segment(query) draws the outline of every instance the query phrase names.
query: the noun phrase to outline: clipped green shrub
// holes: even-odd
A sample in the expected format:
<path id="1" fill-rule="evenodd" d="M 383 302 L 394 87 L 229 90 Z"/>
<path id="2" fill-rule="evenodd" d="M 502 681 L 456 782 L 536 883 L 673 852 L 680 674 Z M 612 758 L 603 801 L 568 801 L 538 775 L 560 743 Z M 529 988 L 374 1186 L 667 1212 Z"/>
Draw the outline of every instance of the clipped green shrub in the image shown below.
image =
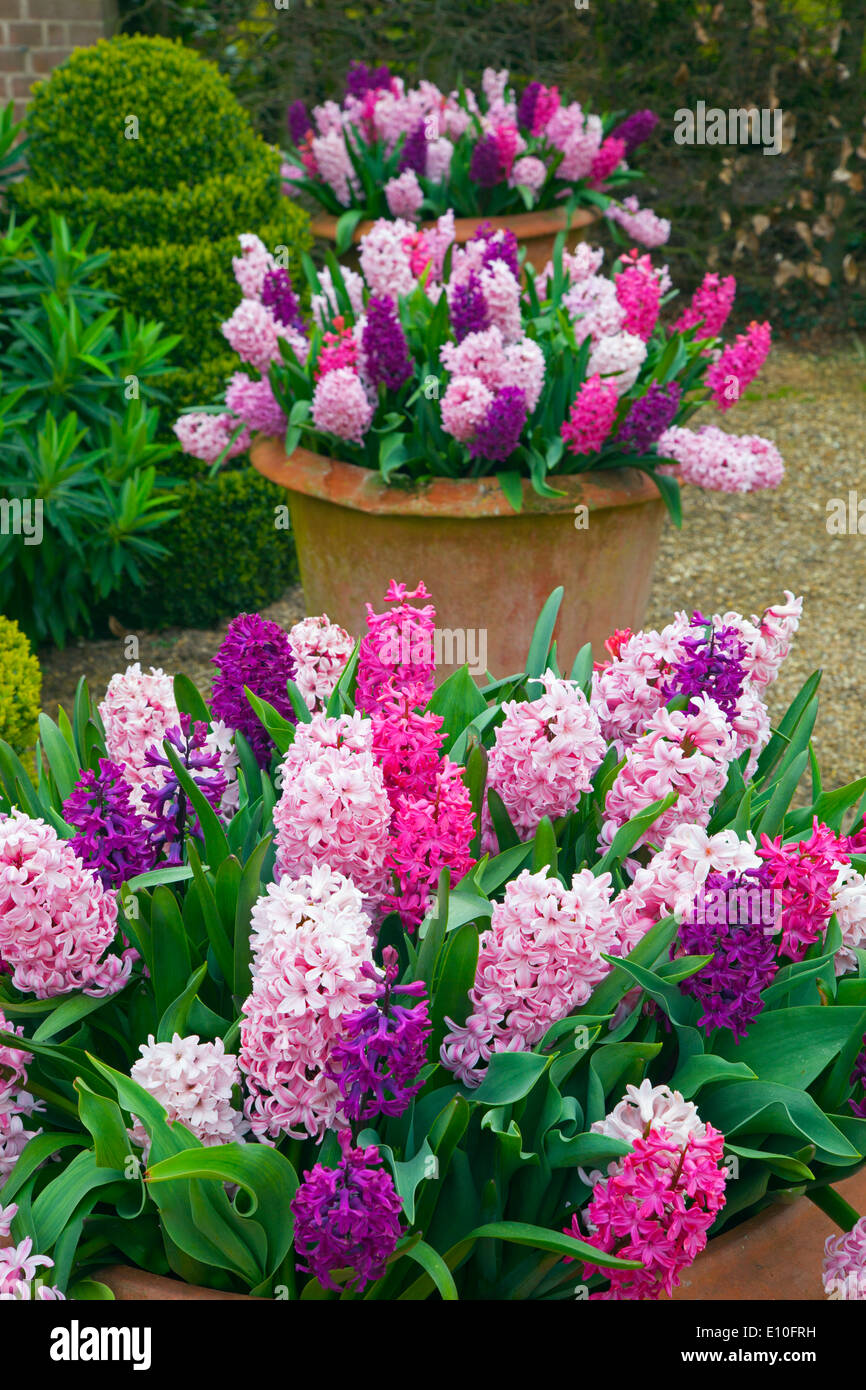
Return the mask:
<path id="1" fill-rule="evenodd" d="M 280 153 L 260 139 L 218 68 L 176 42 L 156 38 L 123 36 L 77 52 L 36 89 L 28 112 L 29 174 L 14 187 L 18 214 L 42 221 L 61 210 L 75 231 L 94 226 L 93 245 L 112 251 L 104 267 L 104 284 L 127 310 L 163 320 L 183 335 L 170 370 L 159 383 L 161 419 L 166 432 L 184 408 L 219 397 L 238 361 L 228 349 L 219 327 L 236 306 L 239 291 L 230 266 L 242 232 L 256 233 L 300 284 L 302 252 L 312 245 L 307 214 L 281 194 Z M 273 528 L 273 485 L 237 471 L 211 479 L 198 461 L 175 456 L 168 472 L 177 493 L 181 514 L 157 536 L 169 555 L 146 569 L 147 611 L 139 619 L 148 625 L 212 623 L 224 615 L 274 599 L 295 574 L 291 543 Z"/>
<path id="2" fill-rule="evenodd" d="M 41 217 L 47 209 L 65 215 L 68 221 L 93 226 L 95 244 L 120 246 L 135 243 L 154 247 L 163 242 L 193 241 L 224 237 L 227 226 L 245 229 L 273 217 L 280 190 L 280 157 L 277 151 L 263 145 L 255 167 L 244 173 L 234 172 L 215 176 L 198 183 L 167 190 L 149 186 L 118 193 L 99 185 L 91 188 L 38 182 L 33 176 L 23 180 L 13 192 L 21 213 Z M 303 223 L 305 214 L 291 204 L 296 220 Z"/>
<path id="3" fill-rule="evenodd" d="M 169 532 L 173 557 L 152 574 L 151 587 L 134 596 L 123 611 L 123 619 L 135 626 L 152 627 L 163 624 L 187 627 L 210 627 L 229 614 L 259 609 L 276 600 L 291 583 L 298 581 L 294 547 L 286 530 L 276 528 L 276 508 L 285 502 L 285 491 L 244 464 L 209 479 L 189 481 L 179 492 L 181 509 Z"/>
<path id="4" fill-rule="evenodd" d="M 28 640 L 15 621 L 0 614 L 0 737 L 19 754 L 35 743 L 41 698 L 41 672 L 37 658 L 32 651 Z"/>
<path id="5" fill-rule="evenodd" d="M 225 356 L 227 345 L 218 327 L 237 306 L 240 292 L 231 267 L 231 257 L 240 253 L 236 234 L 216 241 L 193 241 L 188 244 L 168 243 L 150 247 L 140 244 L 114 249 L 109 268 L 112 288 L 124 304 L 135 304 L 137 313 L 152 318 L 161 304 L 164 317 L 170 312 L 170 321 L 183 331 L 183 341 L 176 355 L 182 365 L 199 368 L 214 354 Z M 306 244 L 302 231 L 307 216 L 296 208 L 290 208 L 284 218 L 256 228 L 257 233 L 271 250 L 284 245 L 289 251 L 287 269 L 295 284 L 300 283 L 300 247 Z M 184 405 L 199 404 L 194 397 Z"/>
<path id="6" fill-rule="evenodd" d="M 99 187 L 118 193 L 145 188 L 170 190 L 188 182 L 192 174 L 197 181 L 254 167 L 261 161 L 263 145 L 218 69 L 178 42 L 160 38 L 122 36 L 79 49 L 44 82 L 36 85 L 26 117 L 31 144 L 28 153 L 31 175 L 38 183 Z"/>

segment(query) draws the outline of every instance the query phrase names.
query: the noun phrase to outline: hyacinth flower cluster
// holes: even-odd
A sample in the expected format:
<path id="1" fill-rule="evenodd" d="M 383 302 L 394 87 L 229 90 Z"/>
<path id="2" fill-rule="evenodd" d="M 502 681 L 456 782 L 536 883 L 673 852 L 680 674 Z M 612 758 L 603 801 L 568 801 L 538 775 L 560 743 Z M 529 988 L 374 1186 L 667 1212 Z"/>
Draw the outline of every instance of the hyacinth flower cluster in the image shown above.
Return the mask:
<path id="1" fill-rule="evenodd" d="M 489 1059 L 497 1052 L 527 1050 L 540 1041 L 551 1025 L 588 1000 L 593 988 L 610 970 L 602 954 L 615 948 L 616 924 L 610 901 L 612 876 L 584 870 L 574 876 L 568 889 L 556 878 L 526 870 L 507 885 L 503 903 L 494 905 L 490 928 L 481 935 L 475 981 L 469 993 L 470 1009 L 465 1024 L 457 1025 L 448 1018 L 449 1030 L 441 1048 L 441 1062 L 468 1088 L 480 1085 Z"/>
<path id="2" fill-rule="evenodd" d="M 259 434 L 284 438 L 288 453 L 298 446 L 381 473 L 383 478 L 507 474 L 506 495 L 513 499 L 516 474 L 544 493 L 559 475 L 594 468 L 638 466 L 651 472 L 677 518 L 676 479 L 719 491 L 747 491 L 778 486 L 785 469 L 774 442 L 755 435 L 736 436 L 710 423 L 693 430 L 685 423 L 702 401 L 726 412 L 753 380 L 770 351 L 770 326 L 755 323 L 726 346 L 721 336 L 733 303 L 734 280 L 707 273 L 685 310 L 667 311 L 674 292 L 667 266 L 633 246 L 603 270 L 604 252 L 583 242 L 572 253 L 557 243 L 553 260 L 535 268 L 523 261 L 514 232 L 483 224 L 461 245 L 455 239 L 454 211 L 449 209 L 421 229 L 405 217 L 378 220 L 359 240 L 358 270 L 331 260 L 311 278 L 311 322 L 283 324 L 264 300 L 269 252 L 253 235 L 241 236 L 242 255 L 233 259 L 244 298 L 223 330 L 245 368 L 231 380 L 224 413 L 192 412 L 181 417 L 175 428 L 186 451 L 210 464 L 243 450 Z"/>
<path id="3" fill-rule="evenodd" d="M 329 1079 L 337 1082 L 347 1117 L 354 1121 L 401 1115 L 422 1085 L 419 1075 L 427 1059 L 427 1043 L 431 1030 L 424 984 L 420 981 L 402 985 L 396 983 L 399 971 L 398 954 L 394 947 L 388 946 L 383 949 L 384 979 L 369 963 L 361 966 L 361 973 L 374 982 L 374 1000 L 363 1010 L 343 1018 L 343 1035 L 332 1048 Z M 399 1001 L 399 997 L 417 999 L 413 1007 Z"/>
<path id="4" fill-rule="evenodd" d="M 280 798 L 274 810 L 278 874 L 298 875 L 323 862 L 352 879 L 364 894 L 368 909 L 375 918 L 397 910 L 409 931 L 422 920 L 443 868 L 448 868 L 456 882 L 473 866 L 469 848 L 475 832 L 470 797 L 459 765 L 442 755 L 442 716 L 422 710 L 434 688 L 434 610 L 429 603 L 420 607 L 409 600 L 429 597 L 423 583 L 410 592 L 404 584 L 391 583 L 385 598 L 392 606 L 377 615 L 368 604 L 368 631 L 360 643 L 355 712 L 351 715 L 314 714 L 310 723 L 300 725 L 279 769 Z"/>
<path id="5" fill-rule="evenodd" d="M 683 1272 L 706 1246 L 709 1229 L 725 1203 L 724 1141 L 721 1132 L 702 1122 L 696 1108 L 678 1093 L 644 1080 L 639 1087 L 628 1085 L 626 1096 L 605 1119 L 592 1125 L 591 1132 L 630 1142 L 632 1151 L 609 1166 L 607 1174 L 595 1173 L 592 1197 L 581 1215 L 574 1215 L 569 1232 L 601 1250 L 641 1262 L 639 1270 L 607 1271 L 587 1262 L 584 1275 L 610 1274 L 609 1288 L 592 1291 L 589 1298 L 606 1301 L 656 1300 L 671 1295 Z"/>
<path id="6" fill-rule="evenodd" d="M 14 1203 L 4 1207 L 0 1205 L 0 1301 L 64 1301 L 66 1296 L 56 1285 L 49 1284 L 43 1272 L 54 1267 L 54 1261 L 47 1256 L 34 1253 L 32 1240 L 29 1236 L 17 1243 L 6 1244 L 4 1239 L 10 1237 L 12 1224 L 19 1210 L 18 1205 Z"/>
<path id="7" fill-rule="evenodd" d="M 249 1126 L 233 1103 L 233 1090 L 240 1086 L 241 1078 L 236 1056 L 226 1053 L 223 1039 L 202 1043 L 197 1035 L 182 1037 L 176 1032 L 170 1040 L 158 1043 L 152 1034 L 140 1048 L 140 1057 L 132 1066 L 130 1076 L 164 1108 L 168 1121 L 183 1123 L 206 1146 L 241 1141 Z M 140 1120 L 134 1118 L 131 1137 L 147 1154 L 150 1147 L 149 1138 Z"/>
<path id="8" fill-rule="evenodd" d="M 301 100 L 290 103 L 286 119 L 289 142 L 283 172 L 287 191 L 304 191 L 337 217 L 352 211 L 355 220 L 385 216 L 409 220 L 430 218 L 453 206 L 458 216 L 499 215 L 536 209 L 589 204 L 588 193 L 601 194 L 602 206 L 633 173 L 627 163 L 653 133 L 658 119 L 651 110 L 636 111 L 616 126 L 584 110 L 578 101 L 567 102 L 556 87 L 530 80 L 517 97 L 506 70 L 485 69 L 479 93 L 468 87 L 446 93 L 426 79 L 413 88 L 383 65 L 372 69 L 359 61 L 350 67 L 342 102 L 328 101 L 309 110 Z"/>
<path id="9" fill-rule="evenodd" d="M 699 697 L 708 698 L 735 738 L 735 757 L 749 750 L 749 773 L 771 734 L 765 696 L 789 651 L 802 614 L 802 600 L 786 590 L 785 601 L 750 619 L 733 612 L 706 619 L 701 613 L 680 614 L 660 632 L 649 629 L 636 633 L 620 633 L 611 660 L 597 667 L 593 676 L 592 699 L 605 739 L 614 744 L 621 756 L 649 731 L 651 719 L 676 698 L 694 715 Z"/>
<path id="10" fill-rule="evenodd" d="M 861 1217 L 851 1229 L 840 1235 L 828 1237 L 825 1242 L 822 1275 L 824 1291 L 827 1298 L 836 1301 L 866 1301 L 866 1217 Z"/>
<path id="11" fill-rule="evenodd" d="M 679 930 L 679 944 L 670 948 L 672 960 L 680 953 L 691 956 L 709 955 L 713 958 L 700 970 L 680 983 L 682 992 L 697 999 L 703 1010 L 697 1024 L 708 1032 L 717 1028 L 728 1029 L 736 1040 L 747 1036 L 749 1026 L 764 1008 L 761 991 L 772 982 L 778 970 L 777 915 L 769 882 L 769 869 L 766 865 L 743 874 L 710 872 Z"/>
<path id="12" fill-rule="evenodd" d="M 759 616 L 679 614 L 662 633 L 615 631 L 598 666 L 585 648 L 564 679 L 549 637 L 546 660 L 536 634 L 526 672 L 480 691 L 461 675 L 436 688 L 436 615 L 425 587 L 393 583 L 358 645 L 322 616 L 281 635 L 242 615 L 217 663 L 224 719 L 186 682 L 130 669 L 111 684 L 101 725 L 81 690 L 73 719 L 42 722 L 51 774 L 33 788 L 0 744 L 0 787 L 26 792 L 31 810 L 0 809 L 0 1184 L 1 1296 L 38 1297 L 42 1275 L 74 1300 L 113 1255 L 100 1237 L 121 1228 L 140 1265 L 266 1297 L 374 1297 L 566 1298 L 581 1279 L 594 1299 L 664 1298 L 726 1220 L 724 1139 L 763 1201 L 798 1181 L 830 1212 L 834 1175 L 862 1161 L 866 1052 L 861 1041 L 866 901 L 861 783 L 816 797 L 808 809 L 781 804 L 808 761 L 815 676 L 769 731 L 768 699 L 801 617 L 792 594 Z M 82 1225 L 60 1219 L 73 1180 L 104 1167 L 103 1120 L 112 1115 L 112 1174 Z M 860 1297 L 856 1232 L 827 1247 L 829 1296 Z M 132 873 L 138 822 L 150 826 L 169 820 L 152 871 Z M 267 736 L 259 761 L 241 727 L 257 703 Z M 780 1087 L 809 1133 L 792 1148 Z M 182 797 L 184 826 L 201 821 L 198 841 L 176 838 Z M 493 1263 L 473 1244 L 494 1221 Z M 202 1213 L 220 1260 L 203 1261 Z M 234 757 L 237 796 L 226 806 L 227 761 Z M 57 738 L 81 767 L 77 784 Z"/>
<path id="13" fill-rule="evenodd" d="M 393 1255 L 402 1232 L 401 1221 L 402 1205 L 390 1175 L 381 1165 L 379 1150 L 373 1145 L 363 1148 L 352 1147 L 350 1130 L 339 1131 L 342 1156 L 336 1168 L 317 1163 L 305 1176 L 291 1203 L 295 1221 L 295 1247 L 303 1270 L 314 1275 L 323 1287 L 339 1292 L 340 1286 L 333 1279 L 334 1272 L 345 1268 L 353 1272 L 346 1286 L 358 1292 L 383 1275 L 388 1259 Z"/>
<path id="14" fill-rule="evenodd" d="M 27 1067 L 33 1057 L 23 1049 L 0 1043 L 0 1181 L 5 1181 L 14 1168 L 18 1158 L 28 1141 L 41 1131 L 27 1128 L 24 1121 L 44 1107 L 27 1090 Z M 10 1023 L 0 1010 L 0 1032 L 21 1036 L 24 1030 Z M 0 1234 L 9 1235 L 8 1229 Z"/>

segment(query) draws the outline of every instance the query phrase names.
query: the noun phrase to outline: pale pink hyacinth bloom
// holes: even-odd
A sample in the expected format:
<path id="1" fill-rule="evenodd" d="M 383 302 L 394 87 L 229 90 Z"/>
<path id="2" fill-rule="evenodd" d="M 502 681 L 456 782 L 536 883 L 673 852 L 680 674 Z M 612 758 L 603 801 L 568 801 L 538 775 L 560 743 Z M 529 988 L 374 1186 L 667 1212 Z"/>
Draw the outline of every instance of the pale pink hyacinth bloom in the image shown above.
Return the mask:
<path id="1" fill-rule="evenodd" d="M 466 376 L 478 378 L 491 392 L 499 389 L 507 361 L 502 334 L 498 327 L 493 326 L 487 329 L 470 333 L 459 343 L 446 342 L 440 350 L 440 361 L 456 377 Z"/>
<path id="2" fill-rule="evenodd" d="M 441 183 L 446 181 L 449 175 L 454 148 L 453 142 L 444 136 L 440 136 L 439 138 L 428 143 L 427 156 L 427 177 L 433 182 Z"/>
<path id="3" fill-rule="evenodd" d="M 358 374 L 350 367 L 342 367 L 328 372 L 316 383 L 312 404 L 312 418 L 316 428 L 345 440 L 361 444 L 372 422 L 374 410 Z"/>
<path id="4" fill-rule="evenodd" d="M 469 993 L 471 1010 L 462 1027 L 445 1018 L 450 1030 L 441 1048 L 441 1061 L 465 1086 L 478 1086 L 492 1054 L 508 1051 L 527 1051 L 540 1041 L 551 1025 L 584 1003 L 611 967 L 601 958 L 614 944 L 616 927 L 610 906 L 611 874 L 594 875 L 586 868 L 575 875 L 567 889 L 558 879 L 526 870 L 506 885 L 504 902 L 494 904 L 490 928 L 481 935 L 475 982 Z"/>
<path id="5" fill-rule="evenodd" d="M 149 673 L 143 671 L 137 661 L 111 678 L 99 711 L 106 733 L 106 750 L 110 759 L 121 766 L 125 780 L 131 788 L 133 803 L 139 809 L 143 803 L 144 784 L 159 785 L 160 769 L 147 767 L 145 756 L 148 748 L 161 744 L 168 730 L 180 724 L 180 714 L 175 700 L 173 681 L 161 668 L 150 668 Z"/>
<path id="6" fill-rule="evenodd" d="M 469 443 L 487 416 L 488 409 L 494 398 L 493 392 L 474 376 L 456 375 L 451 378 L 440 403 L 442 428 L 461 443 Z"/>
<path id="7" fill-rule="evenodd" d="M 528 155 L 516 159 L 511 171 L 508 182 L 511 187 L 521 186 L 527 188 L 531 194 L 537 194 L 544 185 L 547 175 L 547 170 L 542 160 L 535 156 Z"/>
<path id="8" fill-rule="evenodd" d="M 221 330 L 232 349 L 247 363 L 263 374 L 267 374 L 271 362 L 282 360 L 280 340 L 286 340 L 300 363 L 305 362 L 309 349 L 309 343 L 295 327 L 278 322 L 268 308 L 257 300 L 242 299 L 229 318 L 221 324 Z"/>
<path id="9" fill-rule="evenodd" d="M 361 239 L 359 246 L 359 259 L 364 279 L 371 295 L 389 295 L 393 298 L 411 293 L 417 283 L 417 276 L 412 270 L 410 253 L 405 243 L 416 235 L 417 230 L 414 224 L 404 219 L 390 221 L 380 218 Z"/>
<path id="10" fill-rule="evenodd" d="M 372 724 L 358 713 L 336 717 L 314 714 L 311 722 L 298 725 L 295 738 L 278 770 L 281 795 L 272 812 L 276 833 L 276 876 L 295 878 L 323 864 L 347 876 L 365 896 L 369 910 L 375 911 L 388 887 L 387 862 L 391 809 L 381 769 L 374 761 Z"/>
<path id="11" fill-rule="evenodd" d="M 359 185 L 346 144 L 342 128 L 338 129 L 331 128 L 324 134 L 314 136 L 311 143 L 312 152 L 319 175 L 327 183 L 342 206 L 348 207 L 351 202 L 353 192 L 358 190 Z"/>
<path id="12" fill-rule="evenodd" d="M 710 836 L 701 824 L 683 823 L 674 826 L 662 845 L 645 865 L 638 865 L 632 882 L 617 896 L 612 905 L 617 924 L 618 942 L 617 954 L 627 955 L 650 929 L 664 917 L 672 914 L 682 921 L 711 872 L 742 874 L 761 865 L 762 861 L 757 853 L 754 835 L 749 831 L 743 840 L 733 830 L 727 829 Z"/>
<path id="13" fill-rule="evenodd" d="M 523 391 L 526 402 L 527 413 L 531 414 L 535 409 L 543 389 L 545 373 L 545 361 L 543 352 L 535 341 L 524 336 L 517 341 L 509 343 L 504 349 L 504 361 L 501 367 L 499 384 L 500 388 L 510 386 L 517 387 Z"/>
<path id="14" fill-rule="evenodd" d="M 42 1130 L 26 1130 L 22 1118 L 31 1116 L 45 1107 L 26 1090 L 27 1078 L 27 1067 L 32 1059 L 32 1053 L 0 1042 L 0 1182 L 5 1182 L 12 1171 L 21 1152 L 29 1140 Z M 23 1029 L 7 1020 L 0 1009 L 0 1030 L 23 1037 Z M 0 1236 L 9 1236 L 9 1229 L 0 1226 Z M 16 1208 L 9 1208 L 13 1215 Z"/>
<path id="15" fill-rule="evenodd" d="M 658 248 L 669 240 L 671 229 L 670 221 L 658 216 L 649 208 L 641 208 L 636 196 L 632 195 L 623 199 L 621 205 L 611 204 L 605 210 L 605 216 L 618 223 L 632 240 L 650 249 Z"/>
<path id="16" fill-rule="evenodd" d="M 562 297 L 561 304 L 571 320 L 576 342 L 581 343 L 588 335 L 596 345 L 603 339 L 620 333 L 625 323 L 626 311 L 617 298 L 616 286 L 609 280 L 597 274 L 582 279 L 571 285 Z"/>
<path id="17" fill-rule="evenodd" d="M 46 1256 L 34 1254 L 32 1238 L 28 1237 L 18 1243 L 0 1248 L 0 1301 L 65 1301 L 65 1296 L 58 1287 L 46 1284 L 39 1270 L 54 1268 L 54 1261 Z M 18 1210 L 17 1205 L 13 1204 L 4 1209 L 0 1206 L 0 1235 L 8 1235 L 11 1222 Z"/>
<path id="18" fill-rule="evenodd" d="M 825 1242 L 822 1275 L 824 1291 L 828 1299 L 836 1301 L 866 1301 L 866 1217 L 861 1217 L 850 1231 L 828 1237 Z"/>
<path id="19" fill-rule="evenodd" d="M 200 776 L 221 775 L 225 778 L 226 788 L 222 796 L 219 807 L 219 816 L 227 821 L 238 810 L 240 790 L 237 773 L 240 760 L 234 742 L 234 731 L 221 720 L 214 719 L 205 738 L 205 747 L 219 753 L 220 767 L 211 774 L 204 772 Z"/>
<path id="20" fill-rule="evenodd" d="M 707 1131 L 694 1104 L 666 1085 L 655 1085 L 647 1078 L 638 1085 L 627 1084 L 625 1096 L 604 1119 L 593 1123 L 588 1132 L 632 1144 L 650 1130 L 663 1127 L 672 1140 L 681 1148 L 685 1148 L 690 1136 L 703 1139 Z M 619 1173 L 622 1168 L 623 1158 L 615 1158 L 608 1165 L 606 1171 L 578 1169 L 581 1181 L 590 1186 Z"/>
<path id="21" fill-rule="evenodd" d="M 295 624 L 289 631 L 289 640 L 295 663 L 295 681 L 310 712 L 323 712 L 332 693 L 352 653 L 354 645 L 352 638 L 342 627 L 329 621 L 326 613 L 320 616 L 308 617 Z"/>
<path id="22" fill-rule="evenodd" d="M 834 959 L 835 972 L 838 977 L 858 968 L 857 949 L 866 949 L 866 879 L 850 864 L 839 863 L 837 877 L 831 891 L 832 910 L 836 915 L 842 934 L 842 945 L 836 953 Z"/>
<path id="23" fill-rule="evenodd" d="M 0 815 L 0 958 L 11 975 L 15 988 L 44 1000 L 78 990 L 95 997 L 106 997 L 122 989 L 129 977 L 134 952 L 128 951 L 121 957 L 107 954 L 117 931 L 117 898 L 114 890 L 104 889 L 98 876 L 85 866 L 66 841 L 60 839 L 54 828 L 14 807 L 9 815 Z"/>
<path id="24" fill-rule="evenodd" d="M 139 1049 L 140 1057 L 131 1068 L 130 1076 L 164 1108 L 168 1122 L 178 1121 L 198 1137 L 205 1146 L 244 1141 L 243 1137 L 249 1127 L 241 1113 L 235 1109 L 232 1100 L 232 1089 L 242 1083 L 236 1056 L 226 1052 L 222 1039 L 202 1043 L 197 1034 L 183 1037 L 174 1032 L 171 1041 L 156 1042 L 152 1033 Z M 140 1120 L 133 1115 L 132 1139 L 148 1153 L 150 1139 Z"/>
<path id="25" fill-rule="evenodd" d="M 287 426 L 287 418 L 275 398 L 268 377 L 263 377 L 259 380 L 254 380 L 242 372 L 235 372 L 229 382 L 225 397 L 227 407 L 248 427 L 247 438 L 250 431 L 269 436 L 284 437 Z"/>
<path id="26" fill-rule="evenodd" d="M 488 785 L 498 792 L 521 839 L 528 839 L 544 816 L 555 819 L 575 809 L 582 793 L 591 789 L 593 774 L 605 756 L 606 747 L 597 716 L 580 687 L 570 681 L 543 675 L 544 694 L 533 701 L 508 701 L 503 706 L 504 721 L 496 730 L 488 766 Z"/>
<path id="27" fill-rule="evenodd" d="M 620 396 L 628 392 L 635 383 L 647 354 L 646 344 L 636 335 L 621 331 L 601 338 L 592 346 L 587 367 L 587 376 L 598 374 L 612 379 Z"/>
<path id="28" fill-rule="evenodd" d="M 558 150 L 563 151 L 563 158 L 557 170 L 558 177 L 568 182 L 573 182 L 586 178 L 591 174 L 593 162 L 602 144 L 603 132 L 601 118 L 595 115 L 584 116 L 579 103 L 574 102 L 566 106 L 560 105 L 550 118 L 545 133 L 547 140 Z"/>
<path id="29" fill-rule="evenodd" d="M 696 430 L 675 426 L 668 428 L 657 441 L 656 448 L 659 459 L 672 458 L 679 464 L 677 475 L 682 481 L 711 490 L 742 493 L 779 486 L 784 476 L 784 463 L 774 442 L 756 435 L 733 435 L 715 426 L 706 425 Z"/>
<path id="30" fill-rule="evenodd" d="M 573 253 L 564 248 L 562 254 L 562 264 L 568 275 L 570 287 L 586 279 L 597 274 L 603 262 L 604 252 L 602 248 L 593 247 L 585 242 L 579 242 Z M 547 297 L 550 282 L 554 273 L 553 263 L 549 260 L 535 279 L 535 285 L 540 301 Z"/>
<path id="31" fill-rule="evenodd" d="M 424 194 L 414 170 L 408 168 L 401 175 L 391 178 L 385 185 L 385 194 L 389 209 L 394 218 L 412 220 L 416 217 L 423 201 Z"/>
<path id="32" fill-rule="evenodd" d="M 520 286 L 505 261 L 496 258 L 480 272 L 480 281 L 491 325 L 499 329 L 504 344 L 514 344 L 523 337 Z"/>
<path id="33" fill-rule="evenodd" d="M 242 292 L 243 297 L 247 299 L 260 299 L 265 275 L 275 268 L 276 263 L 273 256 L 257 235 L 249 233 L 239 234 L 241 255 L 232 258 L 233 272 Z"/>
<path id="34" fill-rule="evenodd" d="M 183 449 L 189 456 L 212 464 L 226 451 L 226 459 L 240 455 L 248 450 L 251 438 L 249 429 L 243 428 L 232 443 L 232 439 L 241 422 L 230 413 L 213 414 L 201 411 L 192 411 L 178 417 L 172 428 Z"/>
<path id="35" fill-rule="evenodd" d="M 736 614 L 724 614 L 717 622 L 739 626 L 747 648 L 744 664 L 751 680 L 760 687 L 766 687 L 776 679 L 780 668 L 788 655 L 802 615 L 803 599 L 786 590 L 784 603 L 768 606 L 760 616 L 753 616 L 750 622 Z"/>
<path id="36" fill-rule="evenodd" d="M 338 1083 L 326 1076 L 334 1044 L 344 1036 L 343 1018 L 364 1006 L 373 994 L 373 982 L 361 971 L 372 964 L 373 935 L 360 892 L 351 880 L 323 865 L 296 880 L 284 878 L 258 899 L 251 914 L 252 990 L 242 1009 L 240 1064 L 249 1091 L 245 1111 L 253 1132 L 262 1139 L 277 1139 L 284 1133 L 296 1138 L 317 1137 L 345 1123 Z"/>
<path id="37" fill-rule="evenodd" d="M 604 820 L 598 846 L 603 853 L 608 849 L 618 828 L 655 801 L 676 790 L 679 799 L 646 829 L 635 846 L 662 841 L 675 823 L 687 819 L 706 825 L 713 804 L 726 785 L 728 767 L 736 752 L 736 738 L 719 706 L 708 695 L 693 697 L 689 711 L 658 710 L 648 721 L 647 732 L 640 736 L 628 751 L 625 764 L 606 795 Z"/>

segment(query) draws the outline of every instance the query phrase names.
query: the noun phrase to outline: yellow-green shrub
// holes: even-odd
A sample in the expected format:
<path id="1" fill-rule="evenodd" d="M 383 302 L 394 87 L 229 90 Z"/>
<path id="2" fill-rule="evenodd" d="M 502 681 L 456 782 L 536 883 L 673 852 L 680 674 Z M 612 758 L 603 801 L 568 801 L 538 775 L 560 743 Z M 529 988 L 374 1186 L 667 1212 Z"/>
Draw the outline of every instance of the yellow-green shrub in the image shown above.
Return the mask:
<path id="1" fill-rule="evenodd" d="M 32 651 L 28 640 L 15 621 L 0 615 L 0 737 L 19 754 L 35 742 L 41 695 L 41 674 L 38 660 Z"/>

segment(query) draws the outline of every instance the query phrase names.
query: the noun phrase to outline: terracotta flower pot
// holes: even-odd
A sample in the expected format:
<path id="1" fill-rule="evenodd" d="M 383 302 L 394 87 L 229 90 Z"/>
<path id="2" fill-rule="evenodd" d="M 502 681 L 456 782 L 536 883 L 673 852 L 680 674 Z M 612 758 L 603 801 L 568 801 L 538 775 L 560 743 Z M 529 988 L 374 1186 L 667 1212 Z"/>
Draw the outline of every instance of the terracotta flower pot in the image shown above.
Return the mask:
<path id="1" fill-rule="evenodd" d="M 249 1295 L 211 1289 L 185 1283 L 181 1280 L 157 1275 L 138 1269 L 121 1265 L 114 1265 L 96 1269 L 91 1277 L 109 1287 L 118 1301 L 196 1301 L 233 1300 L 250 1301 Z"/>
<path id="2" fill-rule="evenodd" d="M 823 1246 L 828 1236 L 840 1233 L 834 1222 L 807 1198 L 799 1198 L 790 1203 L 776 1203 L 734 1229 L 710 1241 L 708 1247 L 685 1275 L 674 1295 L 674 1301 L 824 1301 L 822 1278 Z M 834 1187 L 857 1211 L 866 1211 L 866 1168 Z"/>
<path id="3" fill-rule="evenodd" d="M 517 237 L 519 245 L 526 248 L 527 259 L 539 273 L 547 261 L 551 259 L 556 236 L 568 226 L 568 220 L 564 208 L 560 207 L 544 211 L 519 213 L 504 217 L 456 218 L 455 223 L 455 241 L 461 245 L 470 239 L 481 225 L 488 224 L 495 230 L 511 229 Z M 572 214 L 567 246 L 572 251 L 577 243 L 587 237 L 591 225 L 599 219 L 597 209 L 578 209 Z M 332 243 L 336 242 L 337 218 L 322 214 L 312 218 L 311 229 L 315 237 Z M 358 224 L 353 234 L 353 241 L 356 245 L 374 224 L 366 220 Z M 350 263 L 357 263 L 357 252 L 349 251 L 348 256 Z M 421 226 L 429 226 L 434 224 L 426 223 Z"/>
<path id="4" fill-rule="evenodd" d="M 633 468 L 591 472 L 555 479 L 564 496 L 543 499 L 524 481 L 523 511 L 515 513 L 495 477 L 464 479 L 437 478 L 423 486 L 386 485 L 378 473 L 297 448 L 289 459 L 280 440 L 261 438 L 251 448 L 255 469 L 286 488 L 308 612 L 325 614 L 351 632 L 364 631 L 365 603 L 380 602 L 392 578 L 414 585 L 422 578 L 433 596 L 441 639 L 437 659 L 439 675 L 447 675 L 468 660 L 474 674 L 508 675 L 523 669 L 534 624 L 546 597 L 560 584 L 567 592 L 556 628 L 560 669 L 568 671 L 581 645 L 590 640 L 599 657 L 605 638 L 617 627 L 639 627 L 643 619 L 665 509 L 653 480 Z"/>

